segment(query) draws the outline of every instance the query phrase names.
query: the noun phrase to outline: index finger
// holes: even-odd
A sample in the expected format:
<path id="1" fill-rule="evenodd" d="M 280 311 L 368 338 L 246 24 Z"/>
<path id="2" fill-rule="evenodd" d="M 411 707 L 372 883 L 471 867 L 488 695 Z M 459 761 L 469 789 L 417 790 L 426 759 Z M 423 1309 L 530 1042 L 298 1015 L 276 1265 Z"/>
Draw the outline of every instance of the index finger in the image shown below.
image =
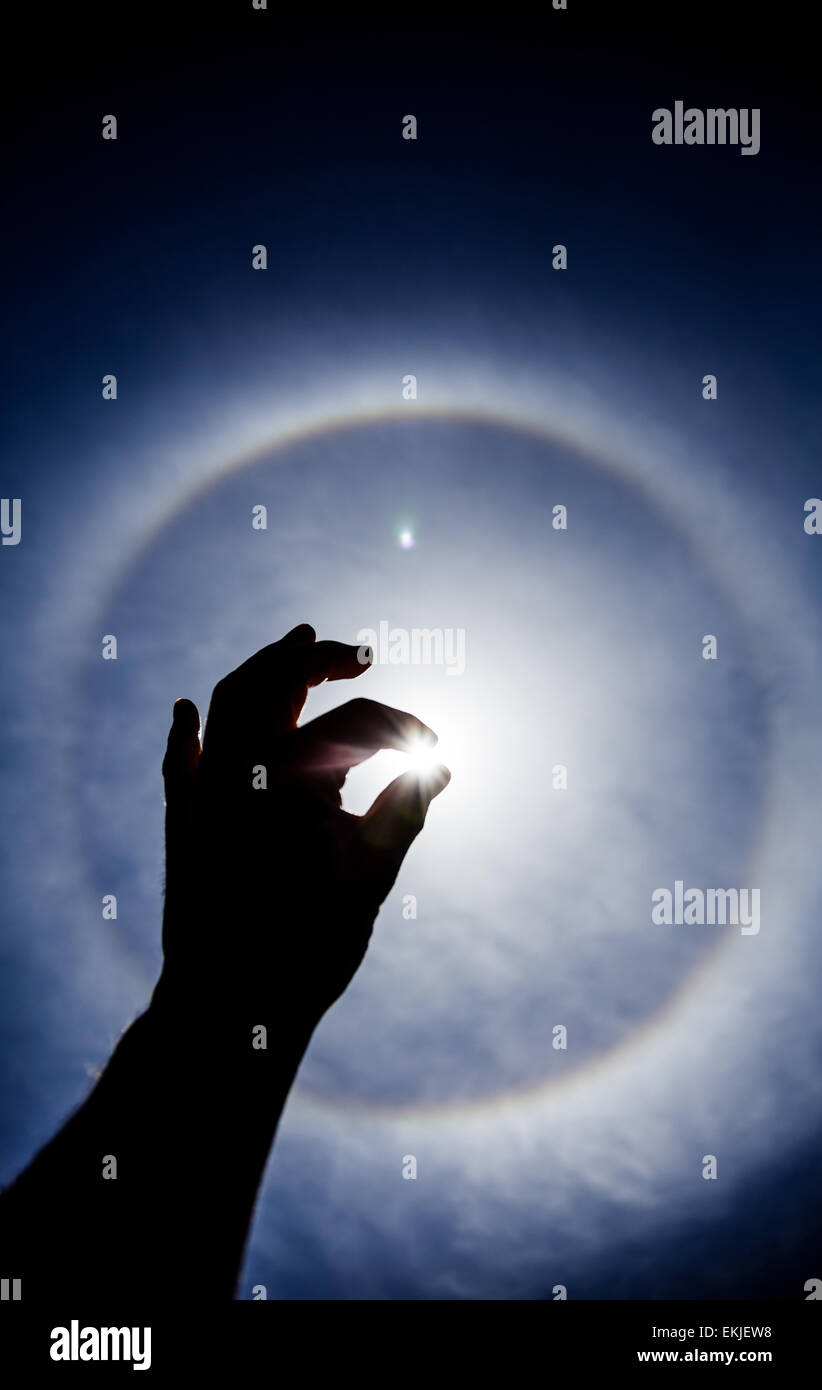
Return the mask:
<path id="1" fill-rule="evenodd" d="M 382 749 L 405 751 L 417 740 L 432 746 L 437 743 L 437 735 L 413 714 L 364 698 L 356 698 L 316 718 L 293 732 L 288 741 L 286 759 L 288 765 L 312 772 L 335 772 L 343 780 L 348 770 Z"/>

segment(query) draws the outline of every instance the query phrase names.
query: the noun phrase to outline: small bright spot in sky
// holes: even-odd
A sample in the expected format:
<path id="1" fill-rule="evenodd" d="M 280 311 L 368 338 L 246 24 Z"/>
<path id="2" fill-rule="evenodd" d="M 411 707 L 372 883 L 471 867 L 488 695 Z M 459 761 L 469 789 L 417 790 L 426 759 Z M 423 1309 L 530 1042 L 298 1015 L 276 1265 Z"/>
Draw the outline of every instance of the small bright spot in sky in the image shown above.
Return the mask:
<path id="1" fill-rule="evenodd" d="M 407 549 L 413 547 L 415 543 L 415 539 L 413 533 L 407 528 L 400 532 L 398 540 L 400 547 Z"/>

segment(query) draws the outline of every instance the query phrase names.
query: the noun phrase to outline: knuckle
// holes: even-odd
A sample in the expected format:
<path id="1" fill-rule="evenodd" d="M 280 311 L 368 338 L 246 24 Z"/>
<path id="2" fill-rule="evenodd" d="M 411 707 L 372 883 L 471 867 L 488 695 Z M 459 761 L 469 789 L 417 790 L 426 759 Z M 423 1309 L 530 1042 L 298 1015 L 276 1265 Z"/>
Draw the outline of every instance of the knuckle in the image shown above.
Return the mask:
<path id="1" fill-rule="evenodd" d="M 367 717 L 373 715 L 379 708 L 378 702 L 368 698 L 359 696 L 351 699 L 348 703 L 348 708 L 353 712 L 363 717 Z"/>

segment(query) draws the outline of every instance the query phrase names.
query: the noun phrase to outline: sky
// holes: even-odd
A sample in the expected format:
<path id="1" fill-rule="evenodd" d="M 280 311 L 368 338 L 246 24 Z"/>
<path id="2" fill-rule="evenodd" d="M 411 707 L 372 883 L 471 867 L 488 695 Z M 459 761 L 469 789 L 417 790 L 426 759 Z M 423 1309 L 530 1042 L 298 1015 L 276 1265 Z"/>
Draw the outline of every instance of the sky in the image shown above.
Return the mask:
<path id="1" fill-rule="evenodd" d="M 368 630 L 440 629 L 462 637 L 465 667 L 378 662 L 356 691 L 412 711 L 435 728 L 452 775 L 381 912 L 365 965 L 316 1033 L 284 1112 L 237 1295 L 289 1299 L 514 1299 L 798 1297 L 820 1266 L 816 1144 L 820 1127 L 818 695 L 822 662 L 818 537 L 805 533 L 805 500 L 819 495 L 815 135 L 790 34 L 684 35 L 675 50 L 656 33 L 572 3 L 535 33 L 348 30 L 291 35 L 273 13 L 217 7 L 181 34 L 138 17 L 128 45 L 70 30 L 74 62 L 52 69 L 35 49 L 20 55 L 30 92 L 8 179 L 6 334 L 1 495 L 22 498 L 22 541 L 0 552 L 3 599 L 0 1182 L 8 1181 L 84 1097 L 122 1030 L 146 1006 L 160 967 L 163 805 L 160 767 L 173 699 L 186 694 L 206 712 L 211 686 L 230 669 L 299 622 L 349 643 Z M 680 99 L 698 106 L 761 108 L 761 149 L 654 146 L 651 113 Z M 652 893 L 687 887 L 759 889 L 759 930 L 652 922 Z M 403 763 L 386 752 L 348 778 L 343 804 L 359 814 Z M 311 693 L 306 718 L 347 698 L 335 684 Z M 118 141 L 100 139 L 106 113 L 118 114 Z M 117 401 L 101 399 L 104 374 L 117 374 Z M 117 662 L 100 658 L 105 634 L 118 637 Z M 102 919 L 102 895 L 114 893 L 119 917 Z M 406 114 L 417 115 L 417 140 L 401 137 Z M 250 267 L 256 245 L 267 246 L 267 270 Z M 552 268 L 555 245 L 567 246 L 568 269 Z M 702 398 L 705 374 L 717 376 L 717 399 Z"/>

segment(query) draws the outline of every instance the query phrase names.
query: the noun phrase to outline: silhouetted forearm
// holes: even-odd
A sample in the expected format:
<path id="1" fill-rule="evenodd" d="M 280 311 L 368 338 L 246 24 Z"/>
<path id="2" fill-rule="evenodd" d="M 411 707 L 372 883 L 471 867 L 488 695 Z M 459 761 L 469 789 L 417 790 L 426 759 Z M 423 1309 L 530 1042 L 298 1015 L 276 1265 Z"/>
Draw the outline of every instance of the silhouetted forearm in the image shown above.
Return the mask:
<path id="1" fill-rule="evenodd" d="M 228 1017 L 205 1004 L 196 1011 L 165 998 L 162 982 L 148 1010 L 124 1034 L 90 1097 L 0 1198 L 0 1245 L 4 1274 L 25 1279 L 25 1297 L 88 1292 L 92 1297 L 232 1298 L 257 1192 L 282 1108 L 312 1031 L 287 1015 Z M 267 1048 L 252 1047 L 252 1028 L 260 1023 L 267 1027 Z"/>

